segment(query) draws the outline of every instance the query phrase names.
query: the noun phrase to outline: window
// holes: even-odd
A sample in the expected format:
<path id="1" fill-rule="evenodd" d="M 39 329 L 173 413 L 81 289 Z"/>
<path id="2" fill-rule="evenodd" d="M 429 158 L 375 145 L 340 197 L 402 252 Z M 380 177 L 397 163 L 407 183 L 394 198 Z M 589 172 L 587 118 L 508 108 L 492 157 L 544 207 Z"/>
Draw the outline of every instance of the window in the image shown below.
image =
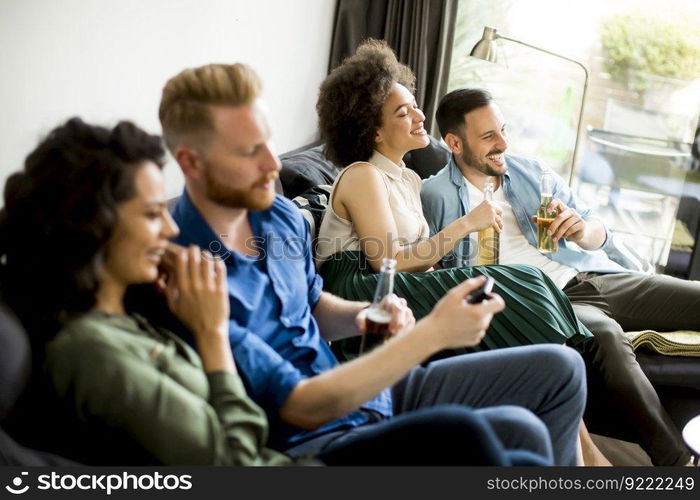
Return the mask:
<path id="1" fill-rule="evenodd" d="M 496 28 L 500 34 L 582 62 L 589 70 L 590 74 L 572 186 L 580 197 L 598 211 L 616 236 L 661 270 L 684 277 L 700 224 L 700 173 L 689 169 L 690 145 L 695 134 L 700 110 L 700 4 L 683 0 L 595 0 L 573 3 L 556 0 L 496 0 L 489 2 L 462 0 L 459 6 L 448 90 L 465 86 L 486 88 L 495 96 L 504 114 L 509 128 L 510 153 L 538 158 L 568 180 L 571 168 L 584 82 L 584 72 L 575 64 L 503 39 L 498 42 L 507 64 L 494 64 L 467 56 L 487 25 Z"/>

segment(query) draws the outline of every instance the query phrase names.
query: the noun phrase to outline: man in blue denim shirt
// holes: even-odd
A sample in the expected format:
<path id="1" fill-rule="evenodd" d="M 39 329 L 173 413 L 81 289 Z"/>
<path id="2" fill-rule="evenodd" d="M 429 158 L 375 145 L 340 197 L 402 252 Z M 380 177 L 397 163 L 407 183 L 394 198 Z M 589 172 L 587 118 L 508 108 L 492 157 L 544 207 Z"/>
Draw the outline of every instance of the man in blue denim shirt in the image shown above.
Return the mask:
<path id="1" fill-rule="evenodd" d="M 321 291 L 322 283 L 311 258 L 308 227 L 294 204 L 273 192 L 280 165 L 269 147 L 270 129 L 258 96 L 260 85 L 257 75 L 243 64 L 191 68 L 172 78 L 164 88 L 159 114 L 167 143 L 185 175 L 186 190 L 173 212 L 180 229 L 179 244 L 195 244 L 226 260 L 231 308 L 229 341 L 238 367 L 251 397 L 266 410 L 271 426 L 271 445 L 294 455 L 316 452 L 347 442 L 361 443 L 377 431 L 391 432 L 402 419 L 444 404 L 473 405 L 487 418 L 506 448 L 529 448 L 547 455 L 549 432 L 556 464 L 574 465 L 578 425 L 585 397 L 582 361 L 574 351 L 551 346 L 532 346 L 457 358 L 420 367 L 412 367 L 445 347 L 478 343 L 492 315 L 504 306 L 499 296 L 475 306 L 465 303 L 465 290 L 478 286 L 475 280 L 454 289 L 427 318 L 416 324 L 404 300 L 392 299 L 391 341 L 370 353 L 340 366 L 326 342 L 363 333 L 367 303 L 350 302 Z M 551 372 L 532 368 L 544 365 L 551 367 Z M 495 406 L 507 402 L 531 410 L 510 406 Z M 532 414 L 541 417 L 545 427 Z"/>
<path id="2" fill-rule="evenodd" d="M 501 264 L 529 264 L 538 267 L 550 276 L 568 296 L 578 317 L 594 334 L 594 339 L 581 345 L 580 351 L 586 361 L 597 369 L 588 371 L 589 406 L 601 401 L 599 391 L 608 391 L 622 415 L 638 425 L 639 441 L 657 465 L 685 464 L 690 458 L 678 431 L 663 408 L 655 391 L 637 363 L 631 346 L 623 335 L 623 330 L 659 329 L 700 329 L 700 284 L 694 282 L 630 271 L 640 269 L 643 265 L 633 252 L 617 245 L 611 234 L 587 207 L 583 206 L 561 178 L 552 172 L 555 182 L 551 207 L 559 212 L 549 230 L 558 242 L 558 251 L 544 255 L 537 250 L 536 227 L 532 219 L 540 204 L 540 179 L 545 169 L 538 161 L 505 154 L 508 146 L 503 115 L 488 92 L 478 89 L 461 89 L 450 93 L 441 100 L 436 115 L 441 134 L 453 154 L 447 166 L 424 183 L 421 195 L 424 213 L 433 235 L 457 219 L 464 218 L 474 232 L 493 225 L 501 234 Z M 444 258 L 442 265 L 446 267 L 472 265 L 477 246 L 467 236 Z M 489 178 L 496 181 L 495 203 L 483 201 L 483 185 Z"/>

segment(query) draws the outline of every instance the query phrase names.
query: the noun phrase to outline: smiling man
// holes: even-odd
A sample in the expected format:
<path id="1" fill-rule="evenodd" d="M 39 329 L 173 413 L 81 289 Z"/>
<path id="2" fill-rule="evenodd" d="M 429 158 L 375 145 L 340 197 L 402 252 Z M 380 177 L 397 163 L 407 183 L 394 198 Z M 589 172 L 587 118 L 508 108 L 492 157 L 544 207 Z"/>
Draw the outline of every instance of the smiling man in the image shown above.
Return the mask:
<path id="1" fill-rule="evenodd" d="M 453 154 L 446 167 L 424 183 L 421 194 L 423 210 L 433 235 L 460 217 L 469 217 L 476 231 L 493 225 L 500 234 L 500 264 L 528 264 L 537 267 L 547 274 L 569 298 L 579 319 L 594 334 L 593 338 L 576 346 L 588 365 L 589 406 L 600 401 L 598 397 L 606 391 L 627 421 L 634 422 L 640 443 L 657 465 L 687 464 L 689 455 L 677 429 L 663 408 L 655 391 L 638 364 L 630 343 L 623 335 L 624 330 L 655 329 L 659 330 L 700 329 L 700 283 L 633 272 L 626 268 L 627 260 L 602 222 L 580 202 L 561 178 L 555 175 L 554 198 L 550 206 L 558 212 L 549 230 L 560 245 L 558 251 L 544 255 L 537 250 L 535 225 L 531 219 L 540 204 L 539 180 L 546 167 L 534 160 L 507 154 L 508 144 L 505 118 L 489 93 L 480 89 L 459 89 L 444 96 L 437 109 L 436 118 L 442 136 Z M 442 263 L 444 267 L 475 265 L 476 247 L 473 233 L 457 245 Z M 484 201 L 483 189 L 486 180 L 495 180 L 494 202 Z"/>

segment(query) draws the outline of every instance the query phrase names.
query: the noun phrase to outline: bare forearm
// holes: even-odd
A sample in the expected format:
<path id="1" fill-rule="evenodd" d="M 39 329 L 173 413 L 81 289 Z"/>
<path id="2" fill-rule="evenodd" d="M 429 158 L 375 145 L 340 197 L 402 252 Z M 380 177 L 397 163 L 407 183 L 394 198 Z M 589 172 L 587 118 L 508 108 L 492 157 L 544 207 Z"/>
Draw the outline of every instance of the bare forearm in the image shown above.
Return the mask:
<path id="1" fill-rule="evenodd" d="M 504 301 L 496 294 L 478 304 L 470 304 L 464 299 L 484 283 L 484 278 L 466 280 L 449 290 L 437 303 L 430 314 L 424 318 L 405 334 L 394 337 L 383 345 L 366 355 L 314 377 L 302 381 L 295 387 L 280 411 L 281 418 L 294 425 L 309 429 L 315 428 L 355 409 L 398 381 L 414 366 L 433 354 L 443 349 L 477 345 L 483 338 L 494 314 L 506 307 Z"/>
<path id="2" fill-rule="evenodd" d="M 386 388 L 395 384 L 414 366 L 441 349 L 425 322 L 420 322 L 409 333 L 399 336 L 368 354 L 315 377 L 302 381 L 293 391 L 280 412 L 283 419 L 292 424 L 308 429 L 313 429 L 358 408 Z"/>
<path id="3" fill-rule="evenodd" d="M 338 297 L 326 292 L 323 292 L 313 312 L 323 338 L 328 341 L 332 341 L 359 335 L 360 333 L 356 324 L 355 319 L 359 311 L 371 304 L 368 302 L 359 302 L 346 300 Z"/>
<path id="4" fill-rule="evenodd" d="M 396 269 L 400 272 L 419 272 L 424 271 L 434 266 L 448 253 L 465 237 L 472 231 L 467 220 L 463 217 L 454 221 L 437 234 L 430 238 L 421 241 L 409 247 L 400 247 L 393 256 L 397 261 Z"/>

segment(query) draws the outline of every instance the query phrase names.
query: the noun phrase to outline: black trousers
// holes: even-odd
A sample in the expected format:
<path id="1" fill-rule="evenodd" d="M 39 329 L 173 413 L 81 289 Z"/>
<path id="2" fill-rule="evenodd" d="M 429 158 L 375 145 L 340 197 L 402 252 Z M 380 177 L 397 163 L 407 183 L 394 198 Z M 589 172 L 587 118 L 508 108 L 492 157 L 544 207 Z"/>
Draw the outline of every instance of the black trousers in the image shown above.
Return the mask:
<path id="1" fill-rule="evenodd" d="M 20 445 L 0 428 L 0 466 L 75 466 L 80 464 L 49 453 L 30 449 Z"/>
<path id="2" fill-rule="evenodd" d="M 570 300 L 579 319 L 594 334 L 594 338 L 576 347 L 590 368 L 587 375 L 589 403 L 586 408 L 601 408 L 601 400 L 613 405 L 611 409 L 629 423 L 629 429 L 656 465 L 680 465 L 689 462 L 690 455 L 677 428 L 663 407 L 656 392 L 637 362 L 632 347 L 622 332 L 648 329 L 667 331 L 679 329 L 700 330 L 700 283 L 661 275 L 579 273 L 563 290 Z"/>

